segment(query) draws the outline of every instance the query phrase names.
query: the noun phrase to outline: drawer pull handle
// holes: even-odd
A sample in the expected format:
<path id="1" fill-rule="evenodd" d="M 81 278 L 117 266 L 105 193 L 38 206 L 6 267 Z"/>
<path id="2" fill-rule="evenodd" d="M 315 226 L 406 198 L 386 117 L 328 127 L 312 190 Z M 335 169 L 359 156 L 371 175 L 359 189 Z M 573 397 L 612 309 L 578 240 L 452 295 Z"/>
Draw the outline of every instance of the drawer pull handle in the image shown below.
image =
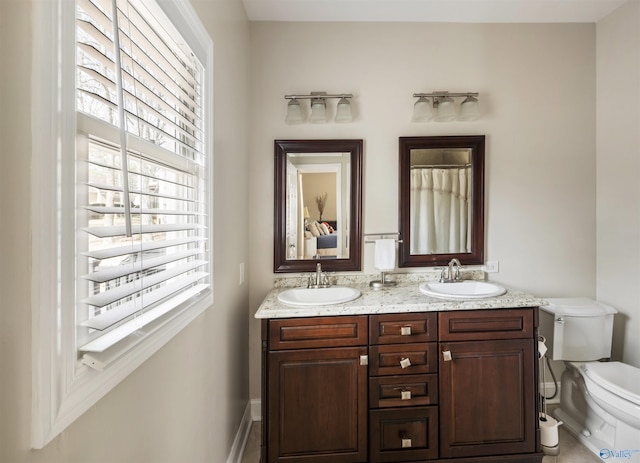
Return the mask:
<path id="1" fill-rule="evenodd" d="M 402 438 L 401 440 L 401 444 L 402 448 L 411 448 L 412 446 L 412 440 L 408 438 Z"/>
<path id="2" fill-rule="evenodd" d="M 411 389 L 407 389 L 405 388 L 407 387 L 403 386 L 402 387 L 398 387 L 394 388 L 395 390 L 400 392 L 401 400 L 409 400 L 412 398 L 412 394 Z"/>
<path id="3" fill-rule="evenodd" d="M 411 326 L 405 326 L 401 327 L 401 335 L 404 336 L 409 336 L 412 334 L 411 331 Z"/>
<path id="4" fill-rule="evenodd" d="M 411 362 L 409 358 L 402 358 L 400 361 L 400 365 L 403 369 L 411 366 Z"/>
<path id="5" fill-rule="evenodd" d="M 443 356 L 443 360 L 446 361 L 450 361 L 452 360 L 452 356 L 450 351 L 448 350 L 446 350 L 442 352 Z"/>

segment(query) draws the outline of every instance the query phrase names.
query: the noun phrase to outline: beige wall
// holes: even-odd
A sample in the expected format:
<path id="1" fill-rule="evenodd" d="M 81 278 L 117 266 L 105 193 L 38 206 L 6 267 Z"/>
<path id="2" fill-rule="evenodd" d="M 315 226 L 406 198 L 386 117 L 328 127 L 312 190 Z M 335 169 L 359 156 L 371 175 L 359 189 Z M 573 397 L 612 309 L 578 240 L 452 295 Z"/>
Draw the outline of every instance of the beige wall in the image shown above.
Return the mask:
<path id="1" fill-rule="evenodd" d="M 326 193 L 327 196 L 323 213 L 323 221 L 329 220 L 333 221 L 337 220 L 336 183 L 336 173 L 302 173 L 303 181 L 303 196 L 305 206 L 309 209 L 310 220 L 319 220 L 319 211 L 316 196 Z"/>
<path id="2" fill-rule="evenodd" d="M 597 295 L 599 299 L 612 305 L 619 310 L 614 329 L 614 356 L 640 368 L 640 260 L 640 2 L 631 1 L 597 24 L 597 218 Z"/>
<path id="3" fill-rule="evenodd" d="M 41 451 L 29 450 L 31 394 L 30 237 L 39 231 L 30 229 L 30 138 L 31 7 L 34 0 L 1 0 L 0 5 L 0 43 L 2 47 L 0 73 L 1 182 L 0 243 L 2 281 L 0 309 L 0 460 L 4 463 L 35 462 L 175 463 L 225 462 L 249 398 L 248 357 L 248 283 L 239 286 L 239 264 L 248 261 L 248 152 L 249 26 L 240 0 L 191 0 L 214 42 L 215 127 L 214 194 L 214 305 L 191 324 Z"/>
<path id="4" fill-rule="evenodd" d="M 487 260 L 500 260 L 500 271 L 492 279 L 543 296 L 595 295 L 597 267 L 597 296 L 622 310 L 616 325 L 616 354 L 639 366 L 640 341 L 629 334 L 640 330 L 640 301 L 637 278 L 640 269 L 638 131 L 640 124 L 638 2 L 631 2 L 597 25 L 350 24 L 344 23 L 247 23 L 239 0 L 191 0 L 215 42 L 215 305 L 41 451 L 29 451 L 31 371 L 29 285 L 30 121 L 29 104 L 31 0 L 1 0 L 0 5 L 0 140 L 0 256 L 1 268 L 0 349 L 0 462 L 224 462 L 248 399 L 260 397 L 260 330 L 253 314 L 273 282 L 273 139 L 364 138 L 364 232 L 369 233 L 397 230 L 397 145 L 399 136 L 473 134 L 487 134 L 486 183 Z M 285 94 L 320 91 L 355 93 L 356 120 L 352 124 L 284 125 Z M 410 124 L 413 91 L 479 91 L 483 118 L 473 123 Z M 239 264 L 245 261 L 251 286 L 238 284 Z M 373 273 L 372 249 L 364 247 L 364 272 Z"/>
<path id="5" fill-rule="evenodd" d="M 500 261 L 500 273 L 491 276 L 497 281 L 543 296 L 595 295 L 595 24 L 539 25 L 344 23 L 260 23 L 251 23 L 253 130 L 251 144 L 250 182 L 251 246 L 251 309 L 253 313 L 272 285 L 273 169 L 273 139 L 364 138 L 364 233 L 397 231 L 398 215 L 398 140 L 399 136 L 486 134 L 486 259 Z M 350 124 L 310 124 L 289 126 L 284 123 L 286 104 L 283 95 L 310 91 L 353 92 L 356 120 Z M 414 91 L 479 91 L 483 117 L 477 122 L 411 124 Z M 251 397 L 259 398 L 259 323 L 252 319 L 250 340 Z M 373 273 L 373 249 L 364 246 L 364 272 Z"/>

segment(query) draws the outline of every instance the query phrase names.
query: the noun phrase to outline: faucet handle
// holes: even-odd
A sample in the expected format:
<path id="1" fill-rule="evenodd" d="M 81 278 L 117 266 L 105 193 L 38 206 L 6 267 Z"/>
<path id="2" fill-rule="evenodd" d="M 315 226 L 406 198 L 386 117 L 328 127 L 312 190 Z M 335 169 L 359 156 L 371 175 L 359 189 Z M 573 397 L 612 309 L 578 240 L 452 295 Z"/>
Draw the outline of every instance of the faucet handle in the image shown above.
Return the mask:
<path id="1" fill-rule="evenodd" d="M 444 267 L 441 269 L 440 280 L 441 283 L 446 282 L 446 275 L 447 267 Z"/>

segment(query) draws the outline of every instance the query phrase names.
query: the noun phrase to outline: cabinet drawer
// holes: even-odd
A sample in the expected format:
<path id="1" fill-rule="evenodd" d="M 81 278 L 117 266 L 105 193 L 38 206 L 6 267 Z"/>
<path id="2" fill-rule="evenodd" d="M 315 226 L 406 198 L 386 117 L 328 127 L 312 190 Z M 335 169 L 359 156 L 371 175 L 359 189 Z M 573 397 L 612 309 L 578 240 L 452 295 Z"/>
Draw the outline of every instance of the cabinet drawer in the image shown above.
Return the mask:
<path id="1" fill-rule="evenodd" d="M 420 461 L 438 458 L 438 414 L 437 407 L 414 407 L 411 408 L 374 410 L 370 411 L 370 462 L 375 463 L 381 462 Z"/>
<path id="2" fill-rule="evenodd" d="M 428 342 L 437 341 L 437 313 L 432 313 L 389 314 L 383 315 L 374 315 L 370 317 L 370 344 L 388 344 L 407 343 Z"/>
<path id="3" fill-rule="evenodd" d="M 369 349 L 369 371 L 371 376 L 402 375 L 428 373 L 432 373 L 437 372 L 437 343 L 418 343 L 414 344 L 405 344 L 393 345 L 371 346 Z"/>
<path id="4" fill-rule="evenodd" d="M 485 340 L 531 338 L 533 336 L 534 322 L 534 308 L 508 309 L 486 310 L 440 312 L 438 317 L 439 323 L 439 340 L 444 341 L 456 341 Z"/>
<path id="5" fill-rule="evenodd" d="M 294 349 L 324 347 L 345 347 L 367 345 L 368 339 L 368 316 L 337 316 L 333 317 L 322 317 L 269 320 L 269 350 Z"/>
<path id="6" fill-rule="evenodd" d="M 374 377 L 370 378 L 370 388 L 369 392 L 371 408 L 379 408 L 400 407 L 433 405 L 438 403 L 438 377 L 435 373 L 425 375 L 390 376 Z"/>

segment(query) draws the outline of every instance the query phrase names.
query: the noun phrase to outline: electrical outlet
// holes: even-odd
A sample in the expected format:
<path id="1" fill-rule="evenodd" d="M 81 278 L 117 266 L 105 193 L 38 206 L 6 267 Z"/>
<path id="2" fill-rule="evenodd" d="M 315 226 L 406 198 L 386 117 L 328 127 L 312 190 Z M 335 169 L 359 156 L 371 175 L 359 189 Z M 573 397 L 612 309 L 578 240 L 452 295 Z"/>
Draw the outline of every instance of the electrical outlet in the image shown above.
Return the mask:
<path id="1" fill-rule="evenodd" d="M 487 261 L 483 267 L 482 270 L 488 273 L 498 273 L 499 271 L 499 261 Z"/>

